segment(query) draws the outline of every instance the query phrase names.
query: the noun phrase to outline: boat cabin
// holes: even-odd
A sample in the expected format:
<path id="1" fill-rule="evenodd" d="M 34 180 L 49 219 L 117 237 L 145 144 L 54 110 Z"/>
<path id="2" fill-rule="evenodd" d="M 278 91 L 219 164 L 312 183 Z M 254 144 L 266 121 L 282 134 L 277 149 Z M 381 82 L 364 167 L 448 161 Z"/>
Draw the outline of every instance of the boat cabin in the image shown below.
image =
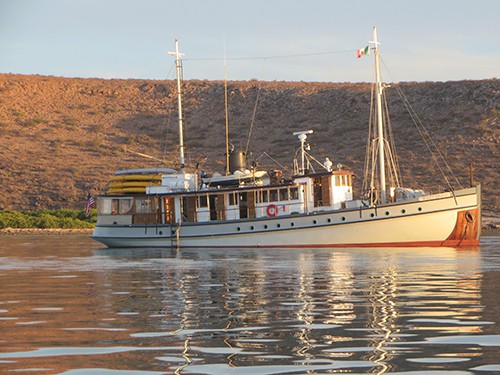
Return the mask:
<path id="1" fill-rule="evenodd" d="M 309 213 L 346 208 L 346 201 L 352 201 L 352 172 L 347 170 L 337 170 L 297 176 L 290 181 L 281 184 L 258 186 L 247 184 L 229 187 L 220 186 L 216 188 L 197 188 L 197 174 L 171 174 L 162 176 L 162 185 L 153 185 L 145 188 L 144 194 L 121 194 L 101 196 L 98 201 L 98 224 L 106 225 L 161 224 L 173 224 L 263 218 L 270 218 L 278 216 Z"/>

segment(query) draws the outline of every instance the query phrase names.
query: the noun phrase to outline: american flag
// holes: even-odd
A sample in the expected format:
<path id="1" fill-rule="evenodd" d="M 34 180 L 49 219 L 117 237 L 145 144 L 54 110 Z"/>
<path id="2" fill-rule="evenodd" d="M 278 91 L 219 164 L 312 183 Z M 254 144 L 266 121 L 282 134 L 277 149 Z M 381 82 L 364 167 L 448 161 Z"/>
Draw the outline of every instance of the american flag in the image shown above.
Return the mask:
<path id="1" fill-rule="evenodd" d="M 90 217 L 91 209 L 91 208 L 95 206 L 95 199 L 90 195 L 92 194 L 88 193 L 87 202 L 85 206 L 85 213 L 86 217 Z"/>

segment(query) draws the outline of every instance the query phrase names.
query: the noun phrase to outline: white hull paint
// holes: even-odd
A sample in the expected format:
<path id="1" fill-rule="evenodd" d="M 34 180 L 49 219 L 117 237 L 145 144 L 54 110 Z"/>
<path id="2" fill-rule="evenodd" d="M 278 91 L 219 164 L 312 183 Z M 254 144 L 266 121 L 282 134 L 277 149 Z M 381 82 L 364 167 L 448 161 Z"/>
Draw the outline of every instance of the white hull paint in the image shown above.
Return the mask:
<path id="1" fill-rule="evenodd" d="M 372 246 L 456 246 L 477 244 L 480 234 L 480 187 L 447 193 L 425 196 L 415 200 L 375 207 L 357 209 L 324 211 L 311 214 L 290 215 L 278 217 L 202 223 L 185 223 L 179 228 L 163 225 L 117 225 L 97 226 L 93 235 L 94 239 L 110 247 L 154 247 L 235 248 L 258 247 L 349 247 Z"/>

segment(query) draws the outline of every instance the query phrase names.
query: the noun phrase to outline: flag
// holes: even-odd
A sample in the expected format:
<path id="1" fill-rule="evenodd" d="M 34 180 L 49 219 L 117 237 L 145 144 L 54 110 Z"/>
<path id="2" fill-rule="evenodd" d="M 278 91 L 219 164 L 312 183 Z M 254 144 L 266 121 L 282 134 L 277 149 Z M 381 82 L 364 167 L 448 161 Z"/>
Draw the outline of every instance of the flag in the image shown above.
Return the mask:
<path id="1" fill-rule="evenodd" d="M 367 46 L 365 47 L 357 50 L 357 58 L 361 58 L 363 56 L 368 56 L 370 53 L 369 46 Z"/>
<path id="2" fill-rule="evenodd" d="M 95 199 L 92 197 L 90 193 L 88 193 L 87 202 L 85 206 L 85 213 L 86 217 L 90 217 L 90 214 L 91 208 L 95 206 Z"/>

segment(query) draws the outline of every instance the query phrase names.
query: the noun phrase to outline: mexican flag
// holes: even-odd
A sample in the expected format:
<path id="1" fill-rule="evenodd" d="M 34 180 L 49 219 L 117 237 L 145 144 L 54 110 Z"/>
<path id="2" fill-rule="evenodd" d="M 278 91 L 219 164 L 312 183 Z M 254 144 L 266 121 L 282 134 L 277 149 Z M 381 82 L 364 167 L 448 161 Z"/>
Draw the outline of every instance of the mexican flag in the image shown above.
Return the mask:
<path id="1" fill-rule="evenodd" d="M 361 57 L 366 55 L 367 57 L 370 53 L 369 46 L 367 46 L 365 47 L 357 50 L 357 58 L 361 58 Z"/>

